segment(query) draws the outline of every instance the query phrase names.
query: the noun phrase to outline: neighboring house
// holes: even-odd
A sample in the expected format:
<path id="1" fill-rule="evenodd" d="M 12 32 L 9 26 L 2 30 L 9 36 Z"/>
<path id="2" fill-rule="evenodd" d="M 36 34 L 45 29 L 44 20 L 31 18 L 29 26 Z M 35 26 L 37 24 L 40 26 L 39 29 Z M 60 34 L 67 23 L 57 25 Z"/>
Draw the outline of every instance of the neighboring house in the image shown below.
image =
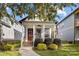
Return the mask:
<path id="1" fill-rule="evenodd" d="M 2 40 L 20 40 L 24 38 L 24 29 L 23 24 L 22 26 L 19 22 L 15 21 L 14 22 L 12 25 L 11 22 L 8 17 L 3 17 L 1 21 L 3 22 L 1 22 L 2 26 L 1 25 L 2 33 L 2 37 L 1 35 Z"/>
<path id="2" fill-rule="evenodd" d="M 14 32 L 14 39 L 19 40 L 24 39 L 25 30 L 23 25 L 16 21 L 13 26 Z"/>
<path id="3" fill-rule="evenodd" d="M 61 21 L 57 24 L 57 37 L 65 41 L 70 41 L 71 43 L 71 41 L 75 42 L 75 41 L 79 40 L 79 8 L 76 8 L 73 12 L 68 15 Z"/>
<path id="4" fill-rule="evenodd" d="M 34 42 L 36 38 L 43 38 L 41 39 L 45 40 L 45 38 L 52 38 L 52 40 L 55 36 L 55 24 L 51 21 L 47 21 L 39 20 L 39 18 L 35 17 L 35 19 L 29 19 L 29 21 L 27 16 L 26 18 L 25 18 L 20 21 L 22 24 L 23 26 L 24 24 L 25 30 L 25 41 L 28 42 L 33 45 Z"/>

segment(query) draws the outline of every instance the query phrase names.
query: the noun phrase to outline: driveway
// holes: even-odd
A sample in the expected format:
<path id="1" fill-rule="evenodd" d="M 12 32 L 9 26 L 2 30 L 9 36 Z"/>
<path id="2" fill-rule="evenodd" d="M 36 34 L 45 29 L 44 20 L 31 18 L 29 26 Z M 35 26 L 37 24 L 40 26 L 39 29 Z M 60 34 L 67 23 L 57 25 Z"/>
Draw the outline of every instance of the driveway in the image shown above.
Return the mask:
<path id="1" fill-rule="evenodd" d="M 32 47 L 28 46 L 29 47 L 24 47 L 20 48 L 20 52 L 22 55 L 23 56 L 40 56 L 32 50 Z"/>

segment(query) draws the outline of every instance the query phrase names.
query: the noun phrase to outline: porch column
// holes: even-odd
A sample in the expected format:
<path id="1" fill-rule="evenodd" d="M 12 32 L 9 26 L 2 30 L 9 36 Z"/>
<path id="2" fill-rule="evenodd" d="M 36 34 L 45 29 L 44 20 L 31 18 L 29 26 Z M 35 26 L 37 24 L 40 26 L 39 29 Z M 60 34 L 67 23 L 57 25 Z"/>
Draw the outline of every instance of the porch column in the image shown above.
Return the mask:
<path id="1" fill-rule="evenodd" d="M 49 30 L 49 36 L 51 39 L 51 27 Z"/>
<path id="2" fill-rule="evenodd" d="M 26 26 L 26 37 L 25 35 L 26 39 L 24 40 L 28 41 L 28 28 Z"/>
<path id="3" fill-rule="evenodd" d="M 42 38 L 44 42 L 45 36 L 45 25 L 43 23 L 42 32 Z"/>
<path id="4" fill-rule="evenodd" d="M 35 35 L 35 25 L 33 25 L 33 47 L 34 47 Z"/>

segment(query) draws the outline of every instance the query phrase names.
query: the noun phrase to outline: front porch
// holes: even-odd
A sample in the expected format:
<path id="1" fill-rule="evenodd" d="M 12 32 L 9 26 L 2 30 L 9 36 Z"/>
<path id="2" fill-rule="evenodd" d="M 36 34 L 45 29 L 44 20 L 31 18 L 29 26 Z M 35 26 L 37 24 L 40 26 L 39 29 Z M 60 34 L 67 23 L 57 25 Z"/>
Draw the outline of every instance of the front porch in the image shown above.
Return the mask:
<path id="1" fill-rule="evenodd" d="M 29 46 L 34 46 L 34 42 L 36 38 L 40 38 L 43 39 L 43 42 L 45 38 L 54 38 L 55 37 L 55 33 L 53 32 L 55 32 L 55 28 L 53 22 L 46 22 L 32 21 L 27 21 L 23 23 L 25 27 L 25 31 L 26 29 L 25 33 L 25 37 L 24 41 L 25 43 L 23 44 L 28 44 L 25 46 L 29 45 L 27 46 L 31 45 Z"/>

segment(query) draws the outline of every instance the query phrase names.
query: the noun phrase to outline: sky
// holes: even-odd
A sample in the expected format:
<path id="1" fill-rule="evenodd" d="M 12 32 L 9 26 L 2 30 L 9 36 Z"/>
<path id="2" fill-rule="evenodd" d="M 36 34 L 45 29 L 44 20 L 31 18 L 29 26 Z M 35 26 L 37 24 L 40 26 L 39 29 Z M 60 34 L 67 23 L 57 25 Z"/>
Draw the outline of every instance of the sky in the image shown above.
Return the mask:
<path id="1" fill-rule="evenodd" d="M 69 7 L 66 7 L 62 10 L 57 10 L 57 16 L 59 16 L 59 19 L 58 17 L 54 18 L 59 22 L 66 16 L 72 12 L 76 7 L 72 6 L 67 6 Z M 19 21 L 29 15 L 25 14 L 26 15 L 23 14 L 21 18 L 18 14 L 15 18 L 18 22 Z M 12 16 L 13 14 L 11 8 L 7 7 L 6 10 L 8 14 Z M 78 4 L 77 6 L 79 6 Z M 33 5 L 32 6 L 33 8 Z"/>
<path id="2" fill-rule="evenodd" d="M 63 10 L 58 10 L 57 12 L 57 16 L 58 14 L 59 18 L 57 17 L 55 18 L 59 23 L 62 19 L 63 21 L 64 16 L 65 17 L 75 10 L 76 8 L 79 7 L 79 5 L 77 5 L 77 7 L 72 6 L 65 7 Z"/>
<path id="3" fill-rule="evenodd" d="M 28 14 L 23 14 L 21 18 L 19 15 L 15 16 L 15 19 L 18 21 L 26 17 L 27 15 Z M 11 8 L 7 7 L 6 10 L 7 13 L 11 16 L 13 16 L 13 12 L 12 12 Z"/>

